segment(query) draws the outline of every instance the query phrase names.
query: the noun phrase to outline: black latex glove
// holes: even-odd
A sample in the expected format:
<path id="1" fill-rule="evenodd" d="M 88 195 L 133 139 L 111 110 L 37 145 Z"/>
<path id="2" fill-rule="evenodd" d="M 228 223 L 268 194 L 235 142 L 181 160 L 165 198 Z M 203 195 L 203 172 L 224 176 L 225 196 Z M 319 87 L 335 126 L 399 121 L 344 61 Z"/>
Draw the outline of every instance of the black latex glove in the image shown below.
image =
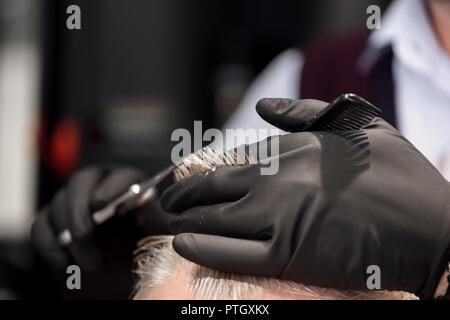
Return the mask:
<path id="1" fill-rule="evenodd" d="M 326 132 L 301 132 L 279 136 L 279 172 L 274 175 L 260 175 L 260 164 L 241 167 L 222 167 L 206 174 L 197 174 L 169 187 L 164 193 L 161 200 L 162 207 L 169 212 L 178 213 L 169 219 L 169 230 L 177 235 L 173 242 L 174 249 L 185 258 L 202 265 L 223 271 L 281 278 L 319 286 L 346 289 L 367 290 L 367 266 L 378 265 L 381 270 L 381 289 L 403 290 L 415 293 L 424 298 L 431 297 L 450 257 L 450 185 L 421 153 L 396 130 L 382 119 L 377 118 L 361 130 L 336 133 Z M 262 99 L 257 106 L 257 112 L 268 122 L 286 131 L 298 131 L 327 104 L 316 100 Z"/>
<path id="2" fill-rule="evenodd" d="M 146 177 L 143 173 L 131 168 L 112 169 L 95 167 L 80 171 L 71 178 L 67 186 L 58 192 L 51 203 L 39 214 L 32 228 L 31 236 L 34 246 L 50 265 L 57 267 L 65 267 L 74 262 L 84 270 L 95 271 L 102 268 L 119 264 L 130 266 L 132 261 L 132 253 L 137 241 L 141 237 L 153 234 L 167 234 L 167 216 L 158 205 L 152 204 L 147 205 L 121 216 L 116 216 L 100 225 L 96 225 L 92 218 L 92 213 L 102 208 L 112 200 L 123 193 L 134 183 L 143 181 Z M 57 240 L 57 235 L 66 228 L 70 231 L 74 241 L 65 248 L 60 246 Z"/>

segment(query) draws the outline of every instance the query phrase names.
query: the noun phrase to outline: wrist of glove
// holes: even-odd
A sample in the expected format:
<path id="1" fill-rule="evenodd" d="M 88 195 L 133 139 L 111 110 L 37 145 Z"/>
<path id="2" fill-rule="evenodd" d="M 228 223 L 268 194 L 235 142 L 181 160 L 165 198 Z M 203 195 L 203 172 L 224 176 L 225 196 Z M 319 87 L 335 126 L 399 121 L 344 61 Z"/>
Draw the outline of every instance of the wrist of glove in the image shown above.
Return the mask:
<path id="1" fill-rule="evenodd" d="M 423 298 L 431 298 L 450 257 L 450 215 L 449 211 L 450 185 L 418 150 L 395 129 L 379 117 L 361 129 L 337 132 L 297 132 L 328 104 L 313 100 L 266 99 L 258 103 L 257 111 L 267 122 L 294 133 L 270 138 L 279 140 L 279 171 L 273 175 L 260 175 L 260 163 L 241 167 L 224 167 L 208 173 L 195 175 L 169 187 L 163 194 L 161 202 L 164 209 L 173 213 L 169 221 L 170 231 L 176 234 L 173 245 L 177 252 L 193 262 L 223 271 L 281 278 L 319 286 L 341 289 L 367 290 L 368 266 L 375 265 L 381 269 L 381 289 L 413 292 Z M 259 145 L 270 143 L 262 140 Z"/>
<path id="2" fill-rule="evenodd" d="M 32 243 L 40 255 L 51 265 L 57 267 L 64 267 L 72 263 L 76 263 L 85 270 L 94 271 L 100 268 L 119 263 L 127 265 L 131 264 L 133 249 L 139 237 L 154 233 L 167 233 L 167 223 L 166 216 L 158 205 L 152 204 L 140 208 L 123 216 L 114 217 L 101 225 L 96 225 L 92 218 L 92 213 L 100 209 L 125 191 L 131 184 L 141 181 L 146 178 L 145 174 L 134 169 L 126 168 L 115 169 L 94 167 L 80 171 L 71 178 L 66 187 L 60 190 L 49 205 L 44 208 L 38 215 L 32 227 L 31 234 Z M 63 248 L 60 244 L 58 237 L 63 230 L 69 230 L 73 241 Z"/>

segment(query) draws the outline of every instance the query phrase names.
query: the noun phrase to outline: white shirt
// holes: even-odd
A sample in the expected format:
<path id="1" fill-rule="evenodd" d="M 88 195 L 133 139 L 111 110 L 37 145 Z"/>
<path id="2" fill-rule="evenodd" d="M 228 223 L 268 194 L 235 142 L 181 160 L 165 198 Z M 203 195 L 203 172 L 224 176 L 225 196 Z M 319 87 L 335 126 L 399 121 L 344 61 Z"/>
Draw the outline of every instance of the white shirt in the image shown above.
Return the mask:
<path id="1" fill-rule="evenodd" d="M 433 163 L 446 179 L 450 181 L 450 58 L 441 47 L 434 34 L 426 12 L 423 0 L 397 0 L 389 8 L 382 20 L 382 29 L 376 30 L 370 35 L 366 50 L 357 62 L 362 68 L 366 62 L 364 58 L 377 53 L 379 49 L 388 44 L 392 45 L 394 57 L 393 62 L 393 78 L 395 89 L 395 100 L 398 129 Z M 300 77 L 304 62 L 302 54 L 297 49 L 289 49 L 278 56 L 269 65 L 254 81 L 246 93 L 237 110 L 223 127 L 237 129 L 237 128 L 272 129 L 273 127 L 260 119 L 255 110 L 255 106 L 258 100 L 265 97 L 280 97 L 297 99 L 301 96 L 300 87 Z M 259 140 L 265 138 L 260 136 Z"/>

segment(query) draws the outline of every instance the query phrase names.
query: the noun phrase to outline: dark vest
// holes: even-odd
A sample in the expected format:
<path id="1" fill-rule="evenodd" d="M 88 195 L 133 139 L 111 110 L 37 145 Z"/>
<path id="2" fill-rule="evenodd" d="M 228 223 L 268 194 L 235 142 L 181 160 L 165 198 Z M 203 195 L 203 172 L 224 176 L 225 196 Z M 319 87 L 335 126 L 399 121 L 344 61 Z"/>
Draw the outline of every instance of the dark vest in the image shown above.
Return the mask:
<path id="1" fill-rule="evenodd" d="M 392 50 L 389 46 L 385 48 L 367 73 L 362 73 L 357 67 L 357 62 L 366 47 L 369 31 L 352 35 L 319 42 L 301 49 L 304 59 L 304 64 L 301 77 L 300 95 L 302 99 L 311 98 L 330 102 L 343 93 L 355 93 L 370 101 L 382 110 L 382 117 L 396 127 L 396 119 L 394 101 L 394 87 L 392 73 Z"/>

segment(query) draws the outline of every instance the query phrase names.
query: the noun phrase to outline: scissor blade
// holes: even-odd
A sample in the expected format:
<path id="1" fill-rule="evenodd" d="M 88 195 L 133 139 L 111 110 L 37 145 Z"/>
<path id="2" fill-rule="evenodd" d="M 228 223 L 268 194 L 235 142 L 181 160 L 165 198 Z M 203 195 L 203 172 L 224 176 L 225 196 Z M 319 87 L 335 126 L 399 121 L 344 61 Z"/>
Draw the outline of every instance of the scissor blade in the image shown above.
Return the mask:
<path id="1" fill-rule="evenodd" d="M 139 184 L 140 189 L 138 194 L 134 197 L 128 199 L 119 205 L 117 209 L 118 213 L 121 214 L 125 213 L 137 208 L 158 198 L 162 191 L 171 183 L 172 179 L 171 175 L 173 170 L 175 166 L 174 165 L 165 169 L 156 175 L 145 181 Z"/>

